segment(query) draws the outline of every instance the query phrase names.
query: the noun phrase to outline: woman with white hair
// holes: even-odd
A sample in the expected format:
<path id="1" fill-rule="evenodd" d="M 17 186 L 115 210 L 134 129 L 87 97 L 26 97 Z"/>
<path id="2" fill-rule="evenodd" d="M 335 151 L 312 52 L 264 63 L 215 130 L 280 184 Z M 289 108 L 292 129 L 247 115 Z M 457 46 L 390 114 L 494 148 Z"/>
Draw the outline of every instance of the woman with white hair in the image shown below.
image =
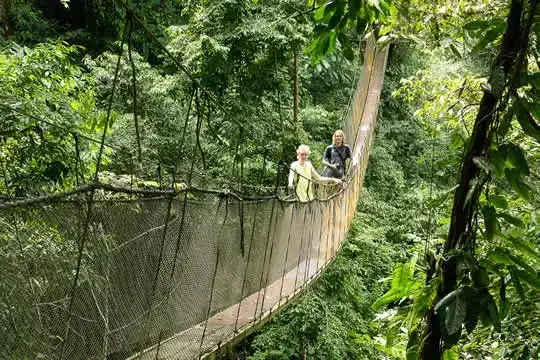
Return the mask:
<path id="1" fill-rule="evenodd" d="M 310 148 L 306 145 L 301 145 L 296 149 L 297 160 L 291 164 L 288 180 L 289 187 L 295 189 L 296 196 L 300 202 L 306 202 L 314 199 L 313 192 L 313 185 L 314 181 L 318 183 L 341 183 L 340 179 L 324 177 L 319 175 L 314 168 L 311 162 L 307 160 L 307 159 L 310 154 Z"/>

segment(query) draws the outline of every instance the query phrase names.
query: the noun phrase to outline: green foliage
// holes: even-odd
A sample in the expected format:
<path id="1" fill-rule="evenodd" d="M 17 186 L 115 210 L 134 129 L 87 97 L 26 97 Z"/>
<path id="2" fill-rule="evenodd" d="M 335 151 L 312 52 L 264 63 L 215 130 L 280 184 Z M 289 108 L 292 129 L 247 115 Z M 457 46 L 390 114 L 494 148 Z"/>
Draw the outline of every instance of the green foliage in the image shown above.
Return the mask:
<path id="1" fill-rule="evenodd" d="M 408 256 L 407 247 L 419 244 L 427 220 L 422 208 L 424 190 L 420 187 L 411 192 L 397 191 L 390 195 L 385 192 L 394 184 L 385 176 L 379 180 L 376 176 L 385 174 L 386 170 L 392 167 L 394 176 L 400 179 L 418 179 L 418 167 L 406 167 L 410 160 L 399 151 L 401 144 L 409 144 L 412 152 L 420 156 L 425 150 L 422 144 L 414 143 L 415 136 L 420 138 L 424 136 L 423 132 L 412 120 L 406 104 L 391 96 L 391 91 L 385 91 L 382 100 L 383 104 L 392 103 L 391 108 L 381 108 L 383 126 L 379 127 L 367 176 L 366 188 L 362 193 L 359 205 L 359 211 L 350 230 L 348 239 L 337 259 L 308 293 L 282 313 L 251 340 L 251 359 L 287 359 L 305 356 L 323 359 L 341 359 L 345 358 L 366 359 L 384 358 L 384 354 L 392 348 L 392 343 L 384 341 L 388 347 L 382 345 L 381 332 L 389 333 L 382 321 L 372 322 L 376 315 L 371 306 L 388 288 L 388 283 L 375 280 L 391 274 L 394 262 L 403 260 Z M 390 63 L 388 83 L 398 84 L 403 71 L 410 71 L 411 57 L 403 56 Z M 415 266 L 400 267 L 401 281 L 394 281 L 394 290 L 404 283 L 403 290 L 410 284 L 418 292 L 420 284 L 409 277 Z M 386 152 L 386 157 L 377 157 L 376 152 Z M 403 168 L 409 169 L 408 174 L 404 174 Z M 399 70 L 404 60 L 407 64 Z M 411 131 L 397 131 L 404 128 Z"/>
<path id="2" fill-rule="evenodd" d="M 49 37 L 54 35 L 57 29 L 54 23 L 44 18 L 42 11 L 34 7 L 32 3 L 24 0 L 14 0 L 9 15 L 9 23 L 12 25 L 10 30 L 13 34 L 13 41 L 26 44 L 27 45 L 33 45 L 42 41 Z M 4 39 L 0 37 L 0 46 Z"/>
<path id="3" fill-rule="evenodd" d="M 31 49 L 13 44 L 3 49 L 0 55 L 0 76 L 5 80 L 0 83 L 0 103 L 8 108 L 2 109 L 2 118 L 0 134 L 2 145 L 2 163 L 4 168 L 9 164 L 6 175 L 6 181 L 0 184 L 0 188 L 18 196 L 59 186 L 69 186 L 74 183 L 76 176 L 84 176 L 92 168 L 95 146 L 79 137 L 80 156 L 86 159 L 83 163 L 77 164 L 74 138 L 79 135 L 88 135 L 99 129 L 104 115 L 96 110 L 93 95 L 92 78 L 83 73 L 80 67 L 73 64 L 71 58 L 81 49 L 62 43 L 41 44 Z"/>
<path id="4" fill-rule="evenodd" d="M 409 359 L 418 358 L 423 339 L 419 336 L 424 330 L 420 321 L 431 308 L 437 314 L 445 348 L 450 349 L 443 356 L 453 358 L 459 353 L 462 357 L 483 358 L 503 354 L 514 359 L 538 353 L 536 340 L 526 346 L 516 346 L 516 342 L 504 345 L 498 341 L 488 350 L 489 341 L 484 343 L 475 334 L 479 332 L 485 334 L 492 325 L 498 331 L 506 331 L 504 319 L 520 307 L 529 308 L 527 303 L 520 304 L 520 299 L 534 302 L 538 295 L 532 295 L 538 286 L 538 240 L 530 235 L 532 229 L 536 229 L 538 215 L 536 193 L 538 183 L 533 164 L 538 164 L 537 123 L 534 116 L 537 91 L 534 80 L 529 81 L 529 71 L 534 79 L 535 66 L 518 70 L 524 74 L 510 80 L 510 85 L 519 90 L 515 93 L 505 88 L 509 83 L 500 69 L 495 69 L 488 80 L 477 67 L 469 67 L 465 78 L 459 76 L 465 68 L 464 64 L 448 71 L 429 64 L 436 75 L 423 71 L 405 80 L 395 94 L 398 99 L 404 99 L 416 108 L 415 114 L 422 122 L 423 128 L 433 135 L 433 171 L 444 176 L 440 179 L 434 178 L 436 188 L 445 183 L 455 190 L 452 177 L 461 161 L 461 152 L 475 145 L 468 142 L 472 122 L 476 120 L 475 109 L 480 97 L 475 89 L 480 87 L 496 96 L 502 96 L 507 90 L 511 94 L 499 108 L 500 113 L 486 155 L 471 160 L 481 170 L 479 176 L 471 181 L 471 190 L 467 195 L 464 206 L 473 206 L 478 220 L 472 220 L 471 231 L 461 235 L 456 248 L 472 248 L 448 253 L 442 258 L 436 254 L 427 253 L 425 267 L 431 269 L 424 290 L 414 293 L 407 290 L 414 286 L 413 277 L 401 283 L 403 264 L 397 267 L 393 287 L 374 305 L 379 306 L 385 303 L 404 302 L 395 313 L 390 315 L 390 328 L 407 324 L 405 333 L 391 332 L 403 350 L 396 352 L 396 347 L 386 346 L 387 353 Z M 500 36 L 507 26 L 499 19 L 501 5 L 486 22 L 474 20 L 463 28 L 470 37 L 463 45 L 473 53 L 485 49 L 489 51 L 500 44 Z M 439 276 L 449 271 L 443 263 L 457 266 L 458 287 L 435 303 L 435 297 L 427 295 L 439 287 Z M 428 204 L 443 213 L 451 210 L 444 191 L 439 198 Z M 515 314 L 512 326 L 521 335 L 517 328 L 528 329 L 528 324 Z M 450 218 L 441 218 L 441 236 L 446 233 Z M 415 304 L 422 303 L 423 315 L 415 305 L 408 307 L 408 300 Z M 504 335 L 496 333 L 489 336 L 502 341 Z M 436 29 L 439 36 L 442 29 L 440 21 Z M 458 29 L 459 20 L 450 25 Z M 394 345 L 394 337 L 385 341 Z M 474 193 L 479 194 L 477 204 Z M 406 346 L 404 336 L 409 338 Z M 510 300 L 509 295 L 518 296 Z M 409 322 L 404 319 L 416 319 Z"/>
<path id="5" fill-rule="evenodd" d="M 380 42 L 386 41 L 389 37 L 385 35 L 391 30 L 392 16 L 396 14 L 396 10 L 391 1 L 381 0 L 364 2 L 360 0 L 354 0 L 350 1 L 342 0 L 327 2 L 312 0 L 311 2 L 314 8 L 318 7 L 313 16 L 316 26 L 314 30 L 315 38 L 307 50 L 312 56 L 311 60 L 313 64 L 317 63 L 325 56 L 333 52 L 335 49 L 340 48 L 344 57 L 350 60 L 354 57 L 354 46 L 349 35 L 352 30 L 358 34 L 362 34 L 372 25 L 385 25 L 377 31 Z"/>
<path id="6" fill-rule="evenodd" d="M 445 358 L 534 358 L 538 351 L 537 313 L 539 260 L 538 169 L 540 165 L 538 69 L 533 60 L 510 80 L 499 69 L 488 78 L 484 67 L 501 40 L 507 3 L 478 1 L 453 3 L 437 3 L 415 0 L 401 2 L 341 0 L 329 2 L 231 0 L 217 3 L 205 1 L 131 1 L 138 14 L 194 79 L 188 78 L 137 25 L 133 33 L 133 65 L 126 56 L 122 59 L 107 140 L 123 151 L 106 150 L 104 177 L 111 181 L 136 173 L 136 183 L 157 186 L 170 181 L 170 166 L 188 170 L 193 160 L 200 183 L 228 186 L 238 173 L 239 161 L 244 161 L 244 180 L 249 184 L 274 184 L 278 162 L 294 160 L 294 149 L 300 142 L 312 145 L 315 164 L 340 120 L 358 64 L 351 62 L 357 42 L 350 40 L 373 24 L 380 43 L 398 37 L 425 47 L 419 52 L 401 44 L 393 47 L 379 114 L 380 118 L 360 209 L 343 252 L 318 284 L 253 340 L 253 359 L 326 358 L 417 358 L 423 327 L 418 325 L 433 306 L 441 316 L 441 328 L 446 345 Z M 110 99 L 117 55 L 103 47 L 118 53 L 118 39 L 125 25 L 123 11 L 114 0 L 93 0 L 87 28 L 71 29 L 70 20 L 46 21 L 40 9 L 18 0 L 11 13 L 13 40 L 33 47 L 7 44 L 0 54 L 0 102 L 16 110 L 2 110 L 0 132 L 2 175 L 0 193 L 19 196 L 66 189 L 88 180 L 94 171 L 97 146 L 82 136 L 99 137 L 104 129 L 106 108 Z M 508 95 L 510 102 L 499 114 L 488 152 L 473 161 L 483 171 L 475 186 L 489 185 L 480 194 L 473 229 L 476 253 L 451 253 L 459 269 L 460 287 L 435 303 L 441 269 L 432 274 L 428 269 L 444 260 L 433 248 L 445 238 L 450 220 L 450 195 L 455 189 L 455 176 L 470 133 L 482 91 Z M 58 257 L 58 266 L 73 253 L 53 232 L 35 238 L 51 238 L 39 248 Z M 293 123 L 292 78 L 300 70 L 301 121 Z M 38 44 L 49 38 L 60 38 L 91 45 L 82 67 L 75 65 L 82 49 L 57 42 Z M 14 256 L 18 250 L 9 224 L 5 224 L 3 257 Z M 194 80 L 214 97 L 199 91 L 200 114 L 188 112 Z M 40 296 L 54 290 L 40 284 L 42 293 L 32 293 L 32 287 L 18 287 L 19 295 Z M 393 281 L 379 282 L 380 276 L 389 276 L 394 268 Z M 372 307 L 389 306 L 388 310 L 376 315 Z M 137 134 L 144 156 L 139 164 Z M 309 51 L 314 68 L 303 51 L 310 42 Z M 533 24 L 534 37 L 538 37 L 540 26 Z M 421 254 L 416 261 L 407 261 L 411 254 Z M 133 87 L 132 64 L 138 76 Z M 343 56 L 327 55 L 337 48 Z M 176 176 L 178 181 L 186 180 L 186 172 Z M 292 59 L 299 55 L 299 70 Z M 138 114 L 138 135 L 133 115 Z M 137 90 L 137 108 L 132 98 Z M 73 134 L 79 137 L 77 150 Z"/>
<path id="7" fill-rule="evenodd" d="M 397 246 L 385 241 L 383 226 L 387 226 L 386 222 L 382 225 L 374 225 L 369 222 L 369 218 L 378 214 L 363 213 L 353 224 L 350 237 L 335 261 L 316 284 L 299 300 L 286 309 L 251 341 L 252 354 L 249 359 L 284 359 L 308 357 L 318 359 L 340 359 L 344 358 L 373 359 L 378 356 L 372 337 L 374 333 L 370 325 L 370 320 L 374 314 L 370 308 L 371 304 L 383 290 L 384 286 L 376 280 L 382 273 L 390 273 L 390 264 L 397 255 Z M 365 205 L 373 200 L 363 200 Z M 372 197 L 365 191 L 366 198 Z"/>

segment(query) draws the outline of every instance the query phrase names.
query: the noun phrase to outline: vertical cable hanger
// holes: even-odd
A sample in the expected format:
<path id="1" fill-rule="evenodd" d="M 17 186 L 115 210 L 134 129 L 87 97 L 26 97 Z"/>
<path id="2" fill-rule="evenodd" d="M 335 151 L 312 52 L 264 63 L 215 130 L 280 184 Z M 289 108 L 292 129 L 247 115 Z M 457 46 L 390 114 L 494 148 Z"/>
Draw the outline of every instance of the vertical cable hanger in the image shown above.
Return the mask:
<path id="1" fill-rule="evenodd" d="M 172 284 L 174 275 L 176 271 L 178 255 L 179 254 L 181 237 L 183 233 L 185 223 L 187 203 L 187 192 L 183 192 L 182 209 L 182 213 L 176 241 L 174 256 L 171 271 L 169 275 L 169 284 Z M 196 84 L 193 84 L 193 88 L 187 110 L 181 140 L 182 145 L 179 150 L 176 163 L 175 163 L 171 185 L 173 190 L 175 189 L 177 168 L 180 162 L 184 149 L 183 145 L 191 113 L 194 98 L 195 98 L 197 90 Z M 195 145 L 193 151 L 194 155 L 192 156 L 190 170 L 187 181 L 187 186 L 191 186 L 192 178 L 196 156 Z M 161 344 L 164 334 L 163 330 L 161 328 L 158 338 L 156 354 L 156 359 L 158 358 Z M 167 225 L 172 203 L 174 190 L 169 198 L 166 221 Z M 170 292 L 168 290 L 165 302 L 169 302 Z M 160 252 L 160 262 L 161 260 L 161 252 L 163 248 L 163 242 Z M 196 128 L 199 124 L 200 119 L 199 117 L 196 125 Z M 200 104 L 196 103 L 196 107 Z"/>
<path id="2" fill-rule="evenodd" d="M 82 181 L 84 184 L 84 173 L 82 169 L 82 165 L 80 163 L 79 139 L 77 132 L 73 132 L 72 135 L 74 140 L 75 154 L 75 166 L 76 186 L 78 187 L 80 186 L 79 173 L 79 168 L 81 171 Z"/>
<path id="3" fill-rule="evenodd" d="M 273 256 L 275 244 L 276 235 L 278 228 L 278 211 L 276 211 L 275 219 L 274 224 L 274 230 L 272 236 L 272 241 L 271 245 L 269 258 L 267 270 L 266 274 L 265 285 L 263 292 L 263 294 L 261 306 L 261 319 L 264 312 L 264 304 L 266 296 L 266 289 L 268 288 L 268 284 Z M 277 200 L 273 200 L 275 204 L 276 202 L 277 204 Z M 278 177 L 279 179 L 279 174 Z"/>
<path id="4" fill-rule="evenodd" d="M 199 149 L 201 156 L 201 160 L 203 165 L 203 169 L 207 169 L 206 164 L 204 153 L 200 142 L 200 137 L 202 125 L 202 116 L 200 102 L 200 98 L 199 87 L 197 87 L 195 93 L 195 98 L 197 117 L 197 123 L 195 132 L 196 136 L 196 145 L 197 149 Z"/>
<path id="5" fill-rule="evenodd" d="M 259 284 L 259 290 L 257 296 L 256 307 L 255 305 L 254 321 L 257 317 L 257 310 L 259 303 L 260 295 L 260 291 L 262 286 L 264 275 L 264 270 L 267 256 L 268 248 L 272 225 L 274 218 L 275 209 L 277 201 L 276 199 L 272 199 L 272 204 L 270 218 L 267 232 L 266 236 L 265 249 L 263 261 L 263 265 L 261 270 L 261 274 Z M 274 190 L 274 194 L 277 194 L 277 190 L 279 183 L 279 172 L 277 172 Z M 262 313 L 262 307 L 261 309 L 261 315 Z M 263 297 L 264 293 L 263 291 Z M 273 242 L 272 245 L 273 247 Z M 264 297 L 263 299 L 264 302 Z"/>
<path id="6" fill-rule="evenodd" d="M 95 191 L 95 187 L 92 187 L 88 195 L 87 206 L 87 211 L 79 244 L 76 266 L 73 283 L 70 292 L 66 323 L 64 334 L 60 348 L 60 360 L 64 359 L 65 354 L 70 332 L 72 313 L 74 304 L 75 292 L 78 285 L 81 270 L 83 253 L 85 248 L 89 230 Z M 99 151 L 96 163 L 96 167 L 94 175 L 94 182 L 98 183 L 101 162 L 105 145 L 105 140 L 110 121 L 114 96 L 118 79 L 119 70 L 123 53 L 123 49 L 126 39 L 128 28 L 128 18 L 126 14 L 126 19 L 119 52 L 115 70 L 111 92 L 108 104 L 105 124 L 101 138 Z"/>
<path id="7" fill-rule="evenodd" d="M 131 67 L 132 73 L 133 112 L 133 116 L 135 128 L 135 132 L 137 143 L 137 155 L 140 168 L 142 165 L 142 158 L 141 143 L 138 116 L 137 84 L 136 66 L 132 56 L 132 36 L 134 28 L 133 12 L 128 9 L 127 14 L 129 21 L 129 28 L 127 44 L 128 44 L 128 56 Z"/>
<path id="8" fill-rule="evenodd" d="M 243 299 L 246 285 L 247 281 L 247 277 L 249 268 L 253 246 L 253 243 L 255 235 L 255 230 L 256 228 L 258 211 L 259 207 L 255 207 L 255 212 L 253 218 L 251 233 L 250 240 L 250 244 L 248 250 L 246 262 L 246 266 L 244 272 L 244 274 L 240 296 L 241 294 L 241 299 Z M 235 329 L 234 334 L 238 333 L 238 319 L 239 319 L 242 300 L 240 300 L 237 311 L 235 325 Z"/>
<path id="9" fill-rule="evenodd" d="M 291 240 L 291 236 L 292 232 L 294 215 L 292 214 L 290 215 L 291 219 L 288 232 L 288 236 L 286 251 L 283 270 L 282 275 L 282 280 L 280 288 L 279 303 L 281 303 L 286 272 L 287 272 L 287 266 L 289 255 L 289 251 Z M 295 206 L 296 205 L 292 204 L 288 206 L 292 206 L 294 211 Z"/>

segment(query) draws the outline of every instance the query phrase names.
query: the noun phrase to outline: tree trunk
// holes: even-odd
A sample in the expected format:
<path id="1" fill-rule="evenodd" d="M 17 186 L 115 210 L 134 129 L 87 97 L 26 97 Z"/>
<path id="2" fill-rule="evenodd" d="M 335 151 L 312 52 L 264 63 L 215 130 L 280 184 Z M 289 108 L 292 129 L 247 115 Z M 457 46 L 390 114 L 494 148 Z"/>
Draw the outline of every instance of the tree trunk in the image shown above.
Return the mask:
<path id="1" fill-rule="evenodd" d="M 12 0 L 0 0 L 0 33 L 1 31 L 3 38 L 7 38 L 9 34 L 9 16 L 10 10 L 12 6 Z"/>
<path id="2" fill-rule="evenodd" d="M 299 97 L 300 82 L 299 78 L 300 74 L 300 63 L 297 49 L 294 52 L 294 63 L 293 86 L 293 122 L 296 129 L 298 127 L 299 113 L 299 101 L 300 95 Z"/>
<path id="3" fill-rule="evenodd" d="M 472 251 L 474 246 L 473 241 L 475 233 L 473 222 L 479 196 L 482 190 L 482 185 L 473 181 L 478 178 L 480 170 L 473 161 L 475 157 L 486 155 L 489 149 L 491 138 L 490 130 L 495 120 L 495 116 L 501 95 L 486 91 L 483 95 L 475 121 L 468 148 L 462 164 L 459 180 L 459 185 L 455 192 L 449 232 L 447 241 L 445 242 L 443 254 L 446 259 L 442 264 L 442 281 L 437 293 L 433 306 L 441 299 L 455 289 L 457 281 L 456 262 L 454 258 L 447 256 L 450 251 L 458 249 Z M 507 29 L 504 35 L 501 50 L 494 63 L 493 70 L 502 68 L 507 80 L 515 65 L 520 51 L 526 51 L 527 41 L 517 41 L 522 38 L 523 29 L 521 21 L 524 8 L 522 0 L 512 0 L 507 21 Z M 434 360 L 441 359 L 443 352 L 442 335 L 440 327 L 440 321 L 432 306 L 426 320 L 427 324 L 419 357 L 424 360 Z M 536 8 L 536 1 L 533 1 L 532 8 Z"/>

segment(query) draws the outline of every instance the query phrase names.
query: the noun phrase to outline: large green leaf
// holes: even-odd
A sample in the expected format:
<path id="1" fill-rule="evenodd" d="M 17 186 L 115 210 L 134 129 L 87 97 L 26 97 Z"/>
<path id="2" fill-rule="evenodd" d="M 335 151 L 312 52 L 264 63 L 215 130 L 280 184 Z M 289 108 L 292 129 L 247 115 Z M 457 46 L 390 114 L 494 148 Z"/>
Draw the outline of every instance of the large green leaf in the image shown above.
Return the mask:
<path id="1" fill-rule="evenodd" d="M 532 273 L 527 271 L 521 270 L 516 270 L 517 272 L 518 277 L 526 282 L 530 285 L 536 290 L 540 290 L 540 281 L 539 274 L 537 273 Z"/>
<path id="2" fill-rule="evenodd" d="M 502 118 L 498 127 L 497 132 L 500 138 L 504 138 L 508 132 L 511 126 L 511 124 L 514 113 L 512 108 L 509 108 L 505 113 Z"/>
<path id="3" fill-rule="evenodd" d="M 508 207 L 508 203 L 506 199 L 501 195 L 490 195 L 489 198 L 489 202 L 496 207 L 500 209 L 507 209 Z"/>
<path id="4" fill-rule="evenodd" d="M 340 3 L 337 8 L 333 15 L 328 23 L 329 30 L 330 29 L 334 29 L 336 26 L 341 20 L 344 14 L 344 9 L 345 3 Z"/>
<path id="5" fill-rule="evenodd" d="M 484 294 L 485 298 L 484 303 L 485 303 L 484 312 L 487 317 L 493 326 L 494 326 L 499 332 L 501 328 L 501 324 L 499 315 L 497 307 L 495 302 L 493 298 L 490 293 L 486 291 Z"/>
<path id="6" fill-rule="evenodd" d="M 518 235 L 512 235 L 500 234 L 501 238 L 505 240 L 517 250 L 534 258 L 538 261 L 540 261 L 540 254 L 533 248 L 529 242 Z"/>
<path id="7" fill-rule="evenodd" d="M 524 132 L 538 141 L 540 141 L 540 128 L 538 124 L 534 120 L 532 116 L 527 108 L 528 106 L 524 100 L 520 99 L 514 103 L 513 107 L 515 114 L 516 112 L 517 119 L 522 128 Z"/>
<path id="8" fill-rule="evenodd" d="M 516 169 L 524 176 L 528 176 L 530 173 L 528 164 L 523 151 L 518 145 L 509 143 L 511 144 L 507 144 L 508 148 L 507 155 L 508 153 L 507 160 L 512 167 Z"/>
<path id="9" fill-rule="evenodd" d="M 487 271 L 484 267 L 480 266 L 479 266 L 471 271 L 471 275 L 473 280 L 473 283 L 476 288 L 486 288 L 489 284 L 489 275 Z"/>
<path id="10" fill-rule="evenodd" d="M 445 296 L 435 305 L 434 309 L 435 311 L 439 311 L 441 309 L 445 309 L 451 302 L 455 301 L 454 299 L 463 291 L 462 289 L 458 289 L 449 293 Z"/>
<path id="11" fill-rule="evenodd" d="M 507 213 L 497 213 L 497 215 L 499 218 L 503 218 L 505 220 L 509 223 L 517 227 L 523 228 L 526 226 L 525 225 L 521 219 L 517 217 Z"/>
<path id="12" fill-rule="evenodd" d="M 482 210 L 484 217 L 485 232 L 485 236 L 488 241 L 492 241 L 498 224 L 497 218 L 497 214 L 496 210 L 493 206 L 489 205 L 484 205 Z"/>
<path id="13" fill-rule="evenodd" d="M 507 180 L 510 185 L 517 194 L 523 198 L 530 201 L 531 199 L 531 193 L 532 191 L 528 184 L 523 181 L 521 173 L 516 169 L 510 169 L 506 168 L 504 173 Z"/>
<path id="14" fill-rule="evenodd" d="M 486 30 L 489 28 L 494 26 L 497 22 L 499 23 L 503 20 L 499 19 L 491 19 L 489 20 L 479 20 L 471 21 L 465 24 L 463 27 L 466 30 L 472 31 L 479 30 Z"/>
<path id="15" fill-rule="evenodd" d="M 536 272 L 532 267 L 532 266 L 525 261 L 521 256 L 512 254 L 508 254 L 509 257 L 515 265 L 519 266 L 524 269 L 524 270 L 529 272 L 532 274 L 536 274 Z"/>
<path id="16" fill-rule="evenodd" d="M 490 155 L 490 162 L 493 166 L 495 170 L 495 175 L 500 178 L 503 176 L 505 168 L 506 168 L 506 162 L 508 154 L 508 149 L 505 145 L 501 145 L 498 149 L 491 152 Z"/>
<path id="17" fill-rule="evenodd" d="M 415 289 L 420 285 L 414 278 L 414 263 L 397 264 L 394 270 L 390 290 L 378 299 L 375 302 L 372 306 L 373 310 L 377 310 L 393 302 L 412 295 Z"/>
<path id="18" fill-rule="evenodd" d="M 443 353 L 443 360 L 459 360 L 459 353 L 456 346 L 454 346 L 449 349 L 446 349 Z"/>
<path id="19" fill-rule="evenodd" d="M 475 52 L 479 51 L 485 48 L 489 44 L 493 42 L 497 39 L 503 34 L 506 29 L 506 22 L 496 22 L 485 32 L 483 37 L 476 43 L 472 50 Z"/>
<path id="20" fill-rule="evenodd" d="M 314 12 L 313 19 L 314 17 L 315 22 L 320 22 L 323 20 L 326 9 L 325 7 L 322 7 L 320 8 Z"/>
<path id="21" fill-rule="evenodd" d="M 351 19 L 355 19 L 358 15 L 359 10 L 363 3 L 363 1 L 359 0 L 349 0 L 349 16 Z"/>
<path id="22" fill-rule="evenodd" d="M 467 286 L 463 288 L 464 290 L 464 296 L 467 300 L 467 314 L 465 320 L 465 328 L 469 334 L 474 330 L 478 322 L 481 311 L 481 306 L 477 295 L 478 291 L 468 286 Z"/>
<path id="23" fill-rule="evenodd" d="M 448 335 L 452 335 L 459 331 L 461 328 L 466 316 L 467 303 L 467 299 L 463 299 L 462 292 L 454 297 L 452 301 L 448 304 L 446 310 L 444 311 L 445 317 L 445 324 Z"/>
<path id="24" fill-rule="evenodd" d="M 336 11 L 339 3 L 343 3 L 340 1 L 333 1 L 328 3 L 328 4 L 324 6 L 324 10 L 322 22 L 326 23 L 328 24 Z"/>
<path id="25" fill-rule="evenodd" d="M 510 266 L 508 265 L 513 265 L 514 263 L 509 255 L 509 254 L 508 250 L 502 248 L 498 248 L 495 250 L 493 250 L 487 253 L 487 258 L 491 261 L 497 264 Z"/>
<path id="26" fill-rule="evenodd" d="M 522 300 L 525 300 L 525 293 L 519 277 L 519 275 L 516 268 L 514 267 L 510 267 L 509 269 L 511 277 L 512 282 L 516 291 Z"/>

